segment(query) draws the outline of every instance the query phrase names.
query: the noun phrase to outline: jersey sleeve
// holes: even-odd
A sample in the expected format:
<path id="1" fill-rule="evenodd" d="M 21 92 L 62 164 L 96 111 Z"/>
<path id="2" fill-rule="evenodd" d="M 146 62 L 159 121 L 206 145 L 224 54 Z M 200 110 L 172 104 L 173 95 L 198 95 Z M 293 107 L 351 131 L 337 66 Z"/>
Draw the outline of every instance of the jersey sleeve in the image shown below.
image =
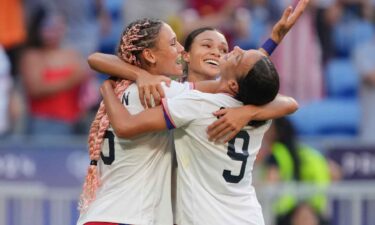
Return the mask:
<path id="1" fill-rule="evenodd" d="M 162 86 L 165 92 L 166 98 L 172 98 L 181 94 L 187 91 L 195 89 L 194 88 L 194 84 L 190 82 L 178 83 L 180 82 L 173 81 L 171 81 L 169 88 L 163 81 Z"/>
<path id="2" fill-rule="evenodd" d="M 192 91 L 188 91 L 174 98 L 163 98 L 162 102 L 164 117 L 167 124 L 168 129 L 172 129 L 177 128 L 188 125 L 190 123 L 200 114 L 202 103 L 200 100 L 198 95 Z"/>

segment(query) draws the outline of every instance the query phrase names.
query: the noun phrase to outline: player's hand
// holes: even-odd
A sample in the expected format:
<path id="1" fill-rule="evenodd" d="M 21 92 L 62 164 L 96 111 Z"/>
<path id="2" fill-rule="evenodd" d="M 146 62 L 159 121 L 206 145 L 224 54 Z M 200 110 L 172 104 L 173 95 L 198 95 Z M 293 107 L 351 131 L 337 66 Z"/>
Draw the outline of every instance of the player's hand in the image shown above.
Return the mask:
<path id="1" fill-rule="evenodd" d="M 293 12 L 293 6 L 290 6 L 285 9 L 281 18 L 274 26 L 272 30 L 271 37 L 271 39 L 277 43 L 280 43 L 285 36 L 297 21 L 302 14 L 306 8 L 310 0 L 300 0 L 297 5 Z"/>
<path id="2" fill-rule="evenodd" d="M 165 95 L 163 89 L 161 85 L 161 82 L 165 82 L 169 87 L 171 80 L 171 79 L 165 76 L 159 75 L 152 75 L 148 73 L 145 72 L 144 74 L 138 76 L 137 80 L 136 81 L 138 87 L 139 93 L 139 97 L 142 104 L 145 108 L 153 107 L 161 104 L 161 99 L 165 97 Z"/>
<path id="3" fill-rule="evenodd" d="M 208 125 L 207 131 L 208 137 L 210 141 L 226 143 L 235 137 L 238 132 L 245 126 L 249 123 L 249 116 L 247 112 L 241 108 L 229 108 L 225 109 L 221 109 L 212 113 L 220 119 L 217 120 L 209 126 Z"/>
<path id="4" fill-rule="evenodd" d="M 100 91 L 102 96 L 108 91 L 114 91 L 114 90 L 116 87 L 116 81 L 115 81 L 111 79 L 106 79 L 108 80 L 105 80 L 102 84 L 100 88 Z"/>

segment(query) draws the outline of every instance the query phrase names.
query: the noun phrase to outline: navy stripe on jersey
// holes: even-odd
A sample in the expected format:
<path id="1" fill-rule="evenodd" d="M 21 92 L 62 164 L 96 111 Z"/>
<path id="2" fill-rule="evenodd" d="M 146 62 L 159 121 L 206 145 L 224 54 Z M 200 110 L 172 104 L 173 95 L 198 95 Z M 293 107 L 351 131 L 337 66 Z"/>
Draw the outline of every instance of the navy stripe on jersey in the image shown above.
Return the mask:
<path id="1" fill-rule="evenodd" d="M 164 118 L 167 126 L 168 130 L 174 129 L 175 127 L 174 123 L 172 121 L 171 117 L 170 117 L 165 104 L 166 104 L 165 99 L 162 99 L 162 106 Z"/>

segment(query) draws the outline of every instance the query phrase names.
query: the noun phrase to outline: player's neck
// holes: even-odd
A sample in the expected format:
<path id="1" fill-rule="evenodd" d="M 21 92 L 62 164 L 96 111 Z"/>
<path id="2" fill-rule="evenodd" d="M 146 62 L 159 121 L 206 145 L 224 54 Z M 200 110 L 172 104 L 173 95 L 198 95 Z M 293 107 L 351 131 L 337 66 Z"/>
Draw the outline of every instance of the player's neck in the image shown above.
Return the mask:
<path id="1" fill-rule="evenodd" d="M 189 71 L 187 78 L 188 81 L 191 82 L 197 82 L 211 80 L 216 80 L 216 77 L 212 77 L 212 76 L 199 73 L 197 73 L 193 71 Z"/>
<path id="2" fill-rule="evenodd" d="M 236 93 L 229 87 L 228 82 L 227 80 L 223 79 L 221 79 L 219 85 L 219 86 L 216 93 L 221 93 L 229 95 L 233 97 Z"/>

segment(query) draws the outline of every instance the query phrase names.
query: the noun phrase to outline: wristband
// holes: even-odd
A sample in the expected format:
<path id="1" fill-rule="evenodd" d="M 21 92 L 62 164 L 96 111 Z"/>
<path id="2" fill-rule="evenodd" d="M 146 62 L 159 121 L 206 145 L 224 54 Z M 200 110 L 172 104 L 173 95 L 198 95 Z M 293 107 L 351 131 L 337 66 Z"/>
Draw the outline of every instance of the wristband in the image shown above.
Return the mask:
<path id="1" fill-rule="evenodd" d="M 275 49 L 278 45 L 277 43 L 270 38 L 262 45 L 261 49 L 262 48 L 267 52 L 270 57 L 271 55 Z"/>

